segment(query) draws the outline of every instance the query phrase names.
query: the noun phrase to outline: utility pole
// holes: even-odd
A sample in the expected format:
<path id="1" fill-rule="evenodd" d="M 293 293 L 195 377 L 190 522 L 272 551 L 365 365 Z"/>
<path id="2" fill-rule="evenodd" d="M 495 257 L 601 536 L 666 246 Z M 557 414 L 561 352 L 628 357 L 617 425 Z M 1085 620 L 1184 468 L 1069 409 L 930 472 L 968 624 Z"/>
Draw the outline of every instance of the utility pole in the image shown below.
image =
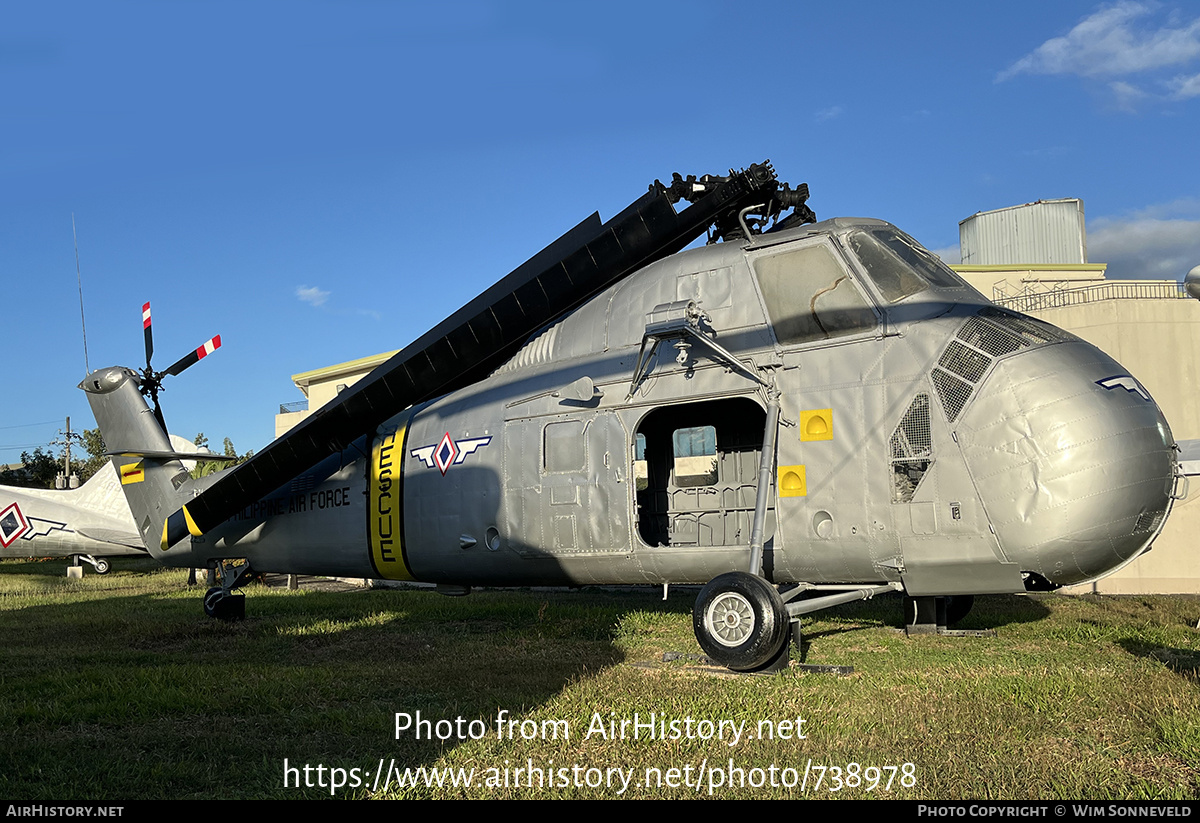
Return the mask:
<path id="1" fill-rule="evenodd" d="M 71 430 L 69 415 L 66 419 L 66 430 L 58 432 L 63 438 L 52 441 L 51 445 L 64 445 L 64 471 L 56 479 L 55 487 L 59 489 L 78 488 L 79 484 L 78 477 L 71 472 L 71 446 L 73 441 L 78 441 L 82 444 L 83 438 L 82 434 Z"/>

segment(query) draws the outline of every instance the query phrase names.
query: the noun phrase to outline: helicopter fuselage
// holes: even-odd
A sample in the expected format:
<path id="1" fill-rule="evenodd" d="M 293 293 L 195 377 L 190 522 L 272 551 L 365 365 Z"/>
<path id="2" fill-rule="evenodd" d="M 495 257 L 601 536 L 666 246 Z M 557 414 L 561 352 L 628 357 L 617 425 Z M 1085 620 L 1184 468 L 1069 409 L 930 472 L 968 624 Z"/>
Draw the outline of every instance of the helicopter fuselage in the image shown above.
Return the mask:
<path id="1" fill-rule="evenodd" d="M 217 528 L 154 554 L 169 565 L 196 566 L 243 556 L 258 570 L 424 581 L 458 585 L 521 584 L 704 583 L 731 569 L 747 569 L 765 442 L 771 487 L 764 492 L 762 574 L 776 584 L 900 585 L 913 596 L 1023 591 L 1086 582 L 1122 566 L 1150 546 L 1170 512 L 1177 469 L 1172 435 L 1155 402 L 1137 381 L 1101 350 L 1046 323 L 995 307 L 907 237 L 882 221 L 841 219 L 687 251 L 652 264 L 544 328 L 489 378 L 401 413 Z"/>

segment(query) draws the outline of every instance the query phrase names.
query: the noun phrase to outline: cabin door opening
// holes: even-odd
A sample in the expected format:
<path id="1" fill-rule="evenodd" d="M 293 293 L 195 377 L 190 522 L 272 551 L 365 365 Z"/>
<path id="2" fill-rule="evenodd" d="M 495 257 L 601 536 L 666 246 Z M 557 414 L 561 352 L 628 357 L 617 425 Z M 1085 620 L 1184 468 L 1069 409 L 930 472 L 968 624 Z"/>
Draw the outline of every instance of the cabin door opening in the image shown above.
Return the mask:
<path id="1" fill-rule="evenodd" d="M 754 511 L 758 472 L 766 415 L 764 410 L 750 398 L 734 398 L 663 407 L 650 412 L 641 422 L 633 438 L 638 530 L 642 540 L 651 547 L 748 546 Z M 770 538 L 776 528 L 773 495 L 768 507 L 763 539 Z"/>

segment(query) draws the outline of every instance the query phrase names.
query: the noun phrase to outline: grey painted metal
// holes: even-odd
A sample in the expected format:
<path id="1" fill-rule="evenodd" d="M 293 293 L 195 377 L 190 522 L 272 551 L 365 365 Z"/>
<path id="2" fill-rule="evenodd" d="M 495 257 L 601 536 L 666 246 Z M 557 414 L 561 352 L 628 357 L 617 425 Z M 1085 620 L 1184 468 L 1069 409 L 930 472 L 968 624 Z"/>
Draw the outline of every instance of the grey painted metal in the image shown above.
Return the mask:
<path id="1" fill-rule="evenodd" d="M 769 394 L 766 419 L 763 436 L 763 447 L 761 452 L 750 541 L 750 563 L 749 574 L 760 576 L 762 569 L 763 535 L 768 497 L 772 490 L 772 477 L 775 473 L 774 456 L 776 452 L 775 446 L 778 428 L 780 404 L 778 391 L 772 390 Z"/>
<path id="2" fill-rule="evenodd" d="M 1064 585 L 1103 576 L 1147 549 L 1169 515 L 1177 470 L 1172 434 L 1153 399 L 1126 370 L 1094 347 L 1041 321 L 997 308 L 943 267 L 933 282 L 898 257 L 883 267 L 856 254 L 862 236 L 880 235 L 928 255 L 887 223 L 864 219 L 838 219 L 674 254 L 644 268 L 534 334 L 510 361 L 482 380 L 416 408 L 398 409 L 372 433 L 255 503 L 213 531 L 162 550 L 153 529 L 139 529 L 152 553 L 168 565 L 199 566 L 242 556 L 262 571 L 412 578 L 447 585 L 701 583 L 745 566 L 759 500 L 764 500 L 761 574 L 773 583 L 903 589 L 913 597 L 1023 591 L 1030 582 Z M 126 369 L 93 373 L 83 384 L 107 442 L 129 450 L 157 450 L 162 437 Z M 696 344 L 681 363 L 669 345 L 659 345 L 634 380 L 646 337 L 662 319 L 655 308 L 691 301 L 708 317 L 703 332 L 728 354 Z M 147 488 L 124 487 L 139 523 L 157 523 L 204 486 L 172 475 L 168 462 L 145 458 Z M 709 442 L 710 427 L 716 455 L 673 456 L 673 432 L 692 432 L 694 442 Z M 771 415 L 763 382 L 777 384 L 780 425 L 775 446 L 763 441 Z M 768 484 L 760 477 L 763 464 L 778 467 Z"/>
<path id="3" fill-rule="evenodd" d="M 1196 299 L 1200 299 L 1200 264 L 1189 270 L 1184 278 L 1183 285 L 1184 289 L 1188 295 Z"/>
<path id="4" fill-rule="evenodd" d="M 1046 200 L 974 214 L 960 222 L 960 245 L 962 264 L 969 265 L 1078 264 L 1088 263 L 1083 200 L 1069 198 Z"/>
<path id="5" fill-rule="evenodd" d="M 94 565 L 98 558 L 121 556 L 145 556 L 146 550 L 138 533 L 115 466 L 111 463 L 105 465 L 77 489 L 49 490 L 0 486 L 0 558 L 82 556 Z M 170 437 L 173 446 L 194 451 L 196 447 L 182 438 Z M 205 454 L 198 457 L 216 459 Z"/>
<path id="6" fill-rule="evenodd" d="M 69 557 L 78 555 L 96 557 L 146 555 L 136 531 L 115 470 L 112 466 L 106 465 L 78 489 L 56 491 L 0 486 L 0 557 Z"/>
<path id="7" fill-rule="evenodd" d="M 894 592 L 901 588 L 898 584 L 892 584 L 858 588 L 838 594 L 825 596 L 787 603 L 786 608 L 790 616 L 794 618 L 838 605 L 859 600 L 871 599 L 876 595 Z"/>

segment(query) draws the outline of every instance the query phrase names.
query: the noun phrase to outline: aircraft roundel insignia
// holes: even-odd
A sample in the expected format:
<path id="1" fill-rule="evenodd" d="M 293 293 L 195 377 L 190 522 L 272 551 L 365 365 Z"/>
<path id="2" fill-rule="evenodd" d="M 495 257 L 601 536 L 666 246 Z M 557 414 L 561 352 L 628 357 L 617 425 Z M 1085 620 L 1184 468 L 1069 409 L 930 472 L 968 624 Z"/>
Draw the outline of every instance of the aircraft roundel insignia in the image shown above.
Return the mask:
<path id="1" fill-rule="evenodd" d="M 0 512 L 0 546 L 6 548 L 30 529 L 28 522 L 15 501 Z"/>
<path id="2" fill-rule="evenodd" d="M 457 449 L 453 440 L 447 432 L 437 446 L 434 453 L 434 459 L 437 466 L 444 475 L 458 453 Z"/>
<path id="3" fill-rule="evenodd" d="M 410 451 L 411 456 L 417 458 L 429 468 L 437 468 L 443 476 L 452 465 L 462 464 L 468 456 L 491 442 L 491 436 L 454 440 L 447 431 L 437 444 L 417 448 Z"/>
<path id="4" fill-rule="evenodd" d="M 1143 400 L 1148 402 L 1152 402 L 1152 398 L 1146 389 L 1134 378 L 1129 374 L 1113 376 L 1096 382 L 1100 386 L 1108 390 L 1112 390 L 1116 388 L 1120 388 L 1138 396 Z"/>

